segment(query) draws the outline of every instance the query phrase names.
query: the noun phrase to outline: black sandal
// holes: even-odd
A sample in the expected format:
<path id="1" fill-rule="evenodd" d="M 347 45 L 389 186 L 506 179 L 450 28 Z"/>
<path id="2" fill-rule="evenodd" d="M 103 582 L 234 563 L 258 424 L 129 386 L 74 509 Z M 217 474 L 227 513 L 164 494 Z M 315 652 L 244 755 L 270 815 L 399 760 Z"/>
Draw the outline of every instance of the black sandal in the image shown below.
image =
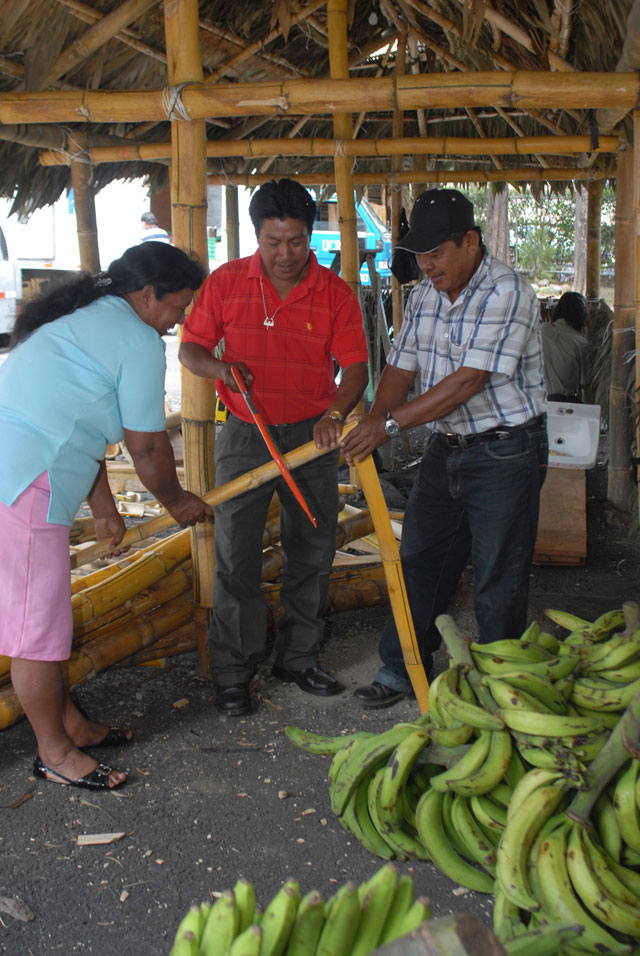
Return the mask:
<path id="1" fill-rule="evenodd" d="M 108 777 L 113 768 L 100 763 L 91 773 L 74 781 L 44 765 L 39 756 L 34 760 L 33 771 L 35 776 L 43 778 L 49 782 L 58 783 L 88 790 L 113 790 L 123 785 L 126 779 L 112 787 L 108 784 Z M 55 776 L 58 780 L 52 780 L 49 774 Z"/>

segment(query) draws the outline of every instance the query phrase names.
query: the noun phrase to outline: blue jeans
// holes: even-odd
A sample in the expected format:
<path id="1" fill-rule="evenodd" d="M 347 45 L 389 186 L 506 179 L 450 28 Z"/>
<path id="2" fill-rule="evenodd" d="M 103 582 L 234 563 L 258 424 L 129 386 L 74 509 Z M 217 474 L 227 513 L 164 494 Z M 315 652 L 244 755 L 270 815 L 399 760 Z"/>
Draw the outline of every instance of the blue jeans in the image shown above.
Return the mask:
<path id="1" fill-rule="evenodd" d="M 453 447 L 435 433 L 429 440 L 406 508 L 400 552 L 409 602 L 423 664 L 428 674 L 441 639 L 434 620 L 447 609 L 470 555 L 473 573 L 473 605 L 481 642 L 518 637 L 526 627 L 529 578 L 537 531 L 540 492 L 546 473 L 548 450 L 546 425 L 537 423 L 514 430 L 508 438 L 491 437 L 465 448 Z M 411 690 L 394 620 L 390 617 L 383 630 L 378 650 L 383 663 L 375 679 L 397 691 Z"/>

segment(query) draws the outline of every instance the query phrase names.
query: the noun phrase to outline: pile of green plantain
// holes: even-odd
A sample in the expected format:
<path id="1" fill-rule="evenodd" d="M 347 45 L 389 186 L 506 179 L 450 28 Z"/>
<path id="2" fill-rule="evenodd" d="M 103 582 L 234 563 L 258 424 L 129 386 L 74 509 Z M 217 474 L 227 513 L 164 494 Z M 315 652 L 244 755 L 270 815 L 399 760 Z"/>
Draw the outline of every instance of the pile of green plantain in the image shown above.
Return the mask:
<path id="1" fill-rule="evenodd" d="M 213 904 L 193 905 L 178 928 L 170 956 L 365 956 L 379 946 L 406 935 L 431 917 L 427 899 L 415 898 L 413 877 L 406 874 L 399 876 L 394 865 L 386 864 L 364 884 L 345 883 L 326 902 L 315 889 L 301 898 L 299 884 L 293 880 L 286 881 L 262 912 L 257 908 L 253 883 L 240 878 L 233 889 L 224 891 Z"/>
<path id="2" fill-rule="evenodd" d="M 495 896 L 494 929 L 510 956 L 529 956 L 640 953 L 640 604 L 631 601 L 591 622 L 559 610 L 544 612 L 565 635 L 560 639 L 534 621 L 520 638 L 484 644 L 467 641 L 447 614 L 436 621 L 450 657 L 450 667 L 434 679 L 429 692 L 429 710 L 412 722 L 398 723 L 383 732 L 322 737 L 295 727 L 286 728 L 290 740 L 305 751 L 333 756 L 328 772 L 331 806 L 343 825 L 372 853 L 385 859 L 428 859 L 457 884 Z"/>

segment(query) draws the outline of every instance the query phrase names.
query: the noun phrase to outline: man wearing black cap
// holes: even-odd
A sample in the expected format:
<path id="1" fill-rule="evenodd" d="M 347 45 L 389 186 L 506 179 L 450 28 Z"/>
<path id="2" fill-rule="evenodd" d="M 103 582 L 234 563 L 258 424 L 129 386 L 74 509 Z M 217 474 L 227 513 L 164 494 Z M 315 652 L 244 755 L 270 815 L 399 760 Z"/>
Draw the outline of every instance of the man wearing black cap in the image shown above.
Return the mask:
<path id="1" fill-rule="evenodd" d="M 540 491 L 546 472 L 548 448 L 545 417 L 538 298 L 528 281 L 488 253 L 474 219 L 472 203 L 457 189 L 434 189 L 420 194 L 410 215 L 410 229 L 398 247 L 414 253 L 424 277 L 410 293 L 402 326 L 395 337 L 371 410 L 341 443 L 347 462 L 359 461 L 403 430 L 428 422 L 431 433 L 406 511 L 400 552 L 408 597 L 425 670 L 428 674 L 441 639 L 434 620 L 446 610 L 470 556 L 473 573 L 473 600 L 480 642 L 519 637 L 526 625 L 529 575 L 536 537 Z M 383 665 L 370 685 L 356 689 L 355 695 L 364 708 L 389 707 L 412 692 L 393 618 L 383 628 L 379 650 Z M 417 398 L 407 399 L 417 373 Z"/>

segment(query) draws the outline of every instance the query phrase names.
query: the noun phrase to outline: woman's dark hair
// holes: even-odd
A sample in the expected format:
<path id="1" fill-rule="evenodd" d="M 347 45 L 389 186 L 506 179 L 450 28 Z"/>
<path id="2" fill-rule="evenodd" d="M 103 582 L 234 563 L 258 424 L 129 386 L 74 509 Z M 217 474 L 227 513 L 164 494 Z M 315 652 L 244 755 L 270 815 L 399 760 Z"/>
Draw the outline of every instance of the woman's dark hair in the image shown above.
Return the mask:
<path id="1" fill-rule="evenodd" d="M 52 289 L 26 302 L 20 309 L 11 337 L 11 346 L 17 345 L 39 327 L 71 313 L 107 295 L 123 296 L 149 285 L 153 287 L 156 298 L 160 300 L 168 293 L 176 292 L 186 288 L 197 290 L 204 280 L 205 273 L 201 266 L 180 249 L 164 242 L 150 241 L 128 248 L 122 256 L 111 263 L 106 271 L 94 275 L 84 272 L 56 286 Z"/>
<path id="2" fill-rule="evenodd" d="M 249 205 L 249 214 L 258 237 L 264 220 L 271 219 L 283 220 L 288 219 L 295 219 L 303 222 L 311 236 L 316 215 L 316 204 L 307 190 L 297 182 L 286 178 L 278 180 L 272 180 L 262 185 L 254 194 Z"/>
<path id="3" fill-rule="evenodd" d="M 554 309 L 551 317 L 551 321 L 555 321 L 562 318 L 578 332 L 582 332 L 586 324 L 587 318 L 587 312 L 585 299 L 580 293 L 574 292 L 566 292 L 561 295 Z"/>

